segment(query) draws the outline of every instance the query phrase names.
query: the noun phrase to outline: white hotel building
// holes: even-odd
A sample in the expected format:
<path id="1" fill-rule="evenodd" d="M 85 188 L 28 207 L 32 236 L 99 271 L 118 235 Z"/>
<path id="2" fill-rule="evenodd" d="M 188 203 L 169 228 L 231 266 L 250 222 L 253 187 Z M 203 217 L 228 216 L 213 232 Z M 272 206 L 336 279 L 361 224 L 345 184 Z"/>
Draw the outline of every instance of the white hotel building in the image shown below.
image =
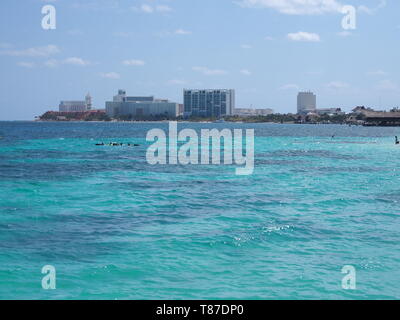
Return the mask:
<path id="1" fill-rule="evenodd" d="M 184 89 L 184 116 L 187 117 L 195 116 L 204 117 L 215 117 L 219 118 L 228 115 L 233 115 L 235 107 L 235 91 L 232 89 L 214 89 L 192 90 L 188 90 Z"/>
<path id="2" fill-rule="evenodd" d="M 316 113 L 317 104 L 316 99 L 316 95 L 309 91 L 307 92 L 299 92 L 297 99 L 297 113 L 300 115 L 306 115 L 309 113 Z"/>
<path id="3" fill-rule="evenodd" d="M 61 101 L 59 105 L 59 112 L 83 112 L 90 111 L 92 108 L 92 98 L 89 93 L 85 96 L 85 101 Z"/>
<path id="4" fill-rule="evenodd" d="M 127 96 L 126 91 L 120 89 L 117 95 L 113 97 L 113 101 L 106 102 L 106 113 L 109 117 L 114 118 L 120 116 L 130 116 L 138 118 L 156 116 L 166 116 L 174 118 L 179 116 L 179 104 L 177 103 L 171 102 L 165 99 L 156 99 L 152 96 Z"/>

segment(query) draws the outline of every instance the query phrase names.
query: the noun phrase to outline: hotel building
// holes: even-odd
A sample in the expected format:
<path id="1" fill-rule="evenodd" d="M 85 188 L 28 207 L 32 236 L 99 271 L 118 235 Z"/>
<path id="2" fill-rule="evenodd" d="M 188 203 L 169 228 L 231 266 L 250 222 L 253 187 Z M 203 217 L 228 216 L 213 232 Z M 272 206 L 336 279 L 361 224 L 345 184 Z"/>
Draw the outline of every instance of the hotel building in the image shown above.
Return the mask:
<path id="1" fill-rule="evenodd" d="M 297 99 L 297 113 L 300 115 L 306 115 L 309 113 L 316 113 L 317 104 L 316 100 L 316 96 L 314 93 L 310 92 L 299 92 Z"/>
<path id="2" fill-rule="evenodd" d="M 241 108 L 235 108 L 234 113 L 234 115 L 245 117 L 260 116 L 266 116 L 274 113 L 274 110 L 269 108 L 263 109 L 242 108 Z"/>
<path id="3" fill-rule="evenodd" d="M 61 101 L 59 105 L 59 112 L 83 112 L 90 111 L 92 108 L 92 98 L 89 92 L 86 96 L 84 101 Z"/>
<path id="4" fill-rule="evenodd" d="M 201 117 L 215 117 L 219 118 L 228 115 L 233 115 L 235 107 L 235 91 L 232 89 L 221 89 L 213 90 L 215 89 L 201 90 L 188 90 L 184 89 L 184 117 L 198 116 Z"/>
<path id="5" fill-rule="evenodd" d="M 131 116 L 140 118 L 145 117 L 158 116 L 162 115 L 174 118 L 179 116 L 179 104 L 177 103 L 170 102 L 164 99 L 156 99 L 152 96 L 127 96 L 125 90 L 119 90 L 117 95 L 113 97 L 113 101 L 106 102 L 106 113 L 108 116 L 113 118 L 119 116 Z"/>

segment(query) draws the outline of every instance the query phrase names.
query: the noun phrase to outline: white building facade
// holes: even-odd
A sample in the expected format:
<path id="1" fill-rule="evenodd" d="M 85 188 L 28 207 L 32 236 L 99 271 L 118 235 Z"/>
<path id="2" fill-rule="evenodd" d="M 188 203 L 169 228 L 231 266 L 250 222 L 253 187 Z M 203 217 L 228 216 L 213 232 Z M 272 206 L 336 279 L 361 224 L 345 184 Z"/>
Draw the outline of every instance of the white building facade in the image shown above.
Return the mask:
<path id="1" fill-rule="evenodd" d="M 179 117 L 179 104 L 166 100 L 156 99 L 152 96 L 127 96 L 125 90 L 119 90 L 117 95 L 113 97 L 113 101 L 106 102 L 106 113 L 109 117 L 113 118 L 121 116 L 131 116 L 138 119 L 147 117 L 166 116 L 172 118 Z"/>
<path id="2" fill-rule="evenodd" d="M 329 116 L 336 115 L 343 115 L 346 113 L 344 112 L 343 112 L 341 108 L 320 108 L 322 109 L 317 109 L 316 112 L 319 115 L 331 115 Z"/>
<path id="3" fill-rule="evenodd" d="M 231 89 L 214 89 L 194 90 L 190 90 L 184 89 L 184 117 L 198 116 L 201 117 L 215 117 L 219 118 L 228 115 L 233 115 L 235 107 L 235 90 Z"/>
<path id="4" fill-rule="evenodd" d="M 299 92 L 297 99 L 297 113 L 301 115 L 305 115 L 309 113 L 316 113 L 317 105 L 316 96 L 314 93 L 310 92 Z"/>
<path id="5" fill-rule="evenodd" d="M 59 105 L 59 112 L 84 112 L 88 111 L 92 109 L 92 98 L 89 92 L 86 96 L 84 101 L 61 101 Z"/>
<path id="6" fill-rule="evenodd" d="M 266 116 L 274 113 L 274 110 L 269 108 L 263 109 L 242 108 L 241 108 L 235 108 L 234 111 L 234 115 L 245 117 L 258 116 Z"/>

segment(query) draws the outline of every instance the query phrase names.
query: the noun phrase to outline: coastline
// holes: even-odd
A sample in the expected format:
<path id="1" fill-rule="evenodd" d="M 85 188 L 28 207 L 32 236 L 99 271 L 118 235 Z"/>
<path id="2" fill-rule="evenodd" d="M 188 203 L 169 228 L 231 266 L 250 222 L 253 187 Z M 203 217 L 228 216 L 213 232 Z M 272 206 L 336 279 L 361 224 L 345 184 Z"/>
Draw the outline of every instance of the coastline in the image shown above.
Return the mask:
<path id="1" fill-rule="evenodd" d="M 156 120 L 146 121 L 142 120 L 132 121 L 116 120 L 112 121 L 90 121 L 72 120 L 68 121 L 56 120 L 0 120 L 0 122 L 17 123 L 17 122 L 24 123 L 58 123 L 62 124 L 69 123 L 114 123 L 122 124 L 120 123 L 133 124 L 137 124 L 168 123 L 172 121 L 175 121 L 179 123 L 192 123 L 215 124 L 222 124 L 226 123 L 233 124 L 258 124 L 291 125 L 331 125 L 354 126 L 362 126 L 361 124 L 339 123 L 309 123 L 287 122 L 270 122 L 248 121 L 226 121 L 222 122 L 212 121 L 201 121 L 179 120 L 162 120 L 158 121 Z"/>
<path id="2" fill-rule="evenodd" d="M 87 121 L 73 120 L 69 121 L 55 120 L 7 120 L 10 122 L 26 122 L 49 123 L 168 123 L 172 121 L 175 121 L 179 123 L 200 123 L 213 124 L 211 123 L 218 124 L 228 123 L 247 124 L 245 123 L 254 124 L 297 124 L 295 125 L 304 124 L 311 124 L 318 125 L 322 124 L 337 125 L 348 125 L 345 123 L 307 123 L 285 122 L 270 122 L 248 121 L 226 121 L 222 122 L 214 121 L 201 121 L 179 120 L 161 120 L 159 121 L 155 120 L 143 121 L 145 120 L 138 121 L 140 120 L 134 121 L 117 120 L 109 121 Z"/>

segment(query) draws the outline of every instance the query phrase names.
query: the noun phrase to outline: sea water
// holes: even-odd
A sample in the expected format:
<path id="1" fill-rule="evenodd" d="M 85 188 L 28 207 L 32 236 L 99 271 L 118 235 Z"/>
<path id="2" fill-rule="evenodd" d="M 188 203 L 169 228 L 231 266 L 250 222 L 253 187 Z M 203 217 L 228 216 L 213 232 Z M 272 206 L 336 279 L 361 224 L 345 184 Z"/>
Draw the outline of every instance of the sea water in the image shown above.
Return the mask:
<path id="1" fill-rule="evenodd" d="M 394 135 L 400 135 L 400 128 L 369 128 L 334 125 L 299 125 L 206 123 L 179 123 L 179 129 L 255 129 L 255 174 L 248 176 L 235 176 L 235 166 L 214 165 L 149 165 L 146 161 L 146 133 L 153 128 L 168 130 L 168 123 L 62 123 L 0 122 L 0 299 L 383 299 L 400 298 L 400 147 L 394 144 Z M 42 267 L 51 264 L 56 270 L 56 290 L 42 289 Z M 356 269 L 356 290 L 344 290 L 342 268 L 348 264 Z M 100 142 L 107 143 L 111 141 L 140 144 L 136 147 L 94 146 Z"/>

